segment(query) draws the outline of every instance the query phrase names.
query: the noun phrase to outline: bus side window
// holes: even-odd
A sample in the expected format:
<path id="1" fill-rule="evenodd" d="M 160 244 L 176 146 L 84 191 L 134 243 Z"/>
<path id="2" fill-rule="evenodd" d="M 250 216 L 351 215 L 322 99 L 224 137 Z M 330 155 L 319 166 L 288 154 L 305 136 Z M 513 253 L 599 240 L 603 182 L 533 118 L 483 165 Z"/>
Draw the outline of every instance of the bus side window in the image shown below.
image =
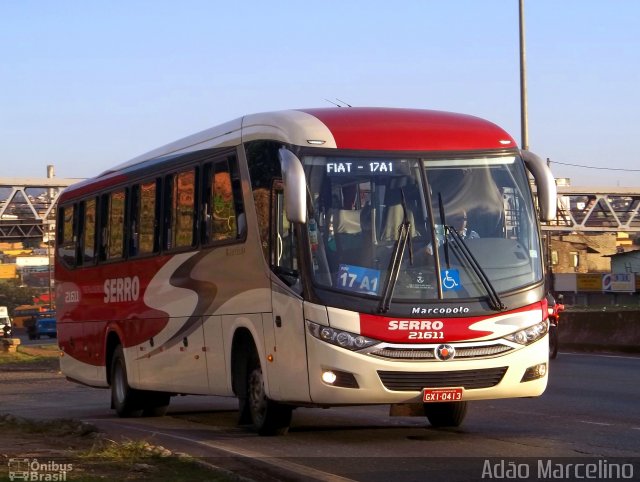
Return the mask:
<path id="1" fill-rule="evenodd" d="M 234 239 L 238 237 L 238 221 L 233 183 L 228 158 L 205 165 L 206 181 L 203 209 L 204 213 L 203 222 L 204 240 L 206 244 L 218 241 Z"/>
<path id="2" fill-rule="evenodd" d="M 81 204 L 80 225 L 79 233 L 80 237 L 80 249 L 79 264 L 85 266 L 94 264 L 96 260 L 96 212 L 97 207 L 95 198 L 84 200 Z"/>
<path id="3" fill-rule="evenodd" d="M 76 205 L 68 205 L 59 208 L 58 213 L 57 235 L 58 255 L 67 266 L 76 267 L 76 234 L 75 230 L 76 226 Z"/>
<path id="4" fill-rule="evenodd" d="M 273 235 L 271 253 L 271 262 L 272 266 L 287 274 L 293 275 L 297 272 L 298 266 L 298 262 L 296 252 L 296 241 L 294 225 L 287 219 L 285 207 L 283 184 L 281 180 L 275 181 L 272 191 L 271 207 L 272 231 Z"/>
<path id="5" fill-rule="evenodd" d="M 151 181 L 135 184 L 130 190 L 130 209 L 127 226 L 128 226 L 128 247 L 129 257 L 142 256 L 152 254 L 158 252 L 158 232 L 157 228 L 158 224 L 157 220 L 158 212 L 157 208 L 158 204 L 158 183 L 156 179 Z"/>
<path id="6" fill-rule="evenodd" d="M 245 147 L 249 170 L 251 185 L 257 218 L 263 253 L 266 261 L 271 263 L 271 259 L 269 251 L 270 241 L 270 226 L 269 222 L 270 216 L 270 208 L 271 190 L 274 179 L 280 179 L 282 176 L 280 163 L 278 157 L 278 149 L 283 145 L 273 141 L 259 141 L 248 142 Z"/>
<path id="7" fill-rule="evenodd" d="M 146 255 L 154 253 L 158 251 L 158 206 L 159 184 L 157 180 L 154 180 L 140 184 L 138 194 L 136 213 L 135 224 L 135 228 L 131 226 L 135 230 L 137 255 Z"/>
<path id="8" fill-rule="evenodd" d="M 166 177 L 165 182 L 165 202 L 164 206 L 165 236 L 165 249 L 172 249 L 187 248 L 195 245 L 195 239 L 196 217 L 195 213 L 196 199 L 196 181 L 197 173 L 195 167 Z"/>
<path id="9" fill-rule="evenodd" d="M 202 215 L 202 223 L 203 243 L 208 244 L 218 241 L 237 239 L 243 237 L 246 229 L 246 224 L 242 199 L 242 192 L 236 156 L 232 155 L 224 159 L 206 164 L 204 168 L 204 177 Z"/>
<path id="10" fill-rule="evenodd" d="M 125 190 L 123 189 L 110 193 L 109 197 L 107 227 L 107 247 L 106 252 L 108 260 L 118 259 L 123 257 L 124 251 L 125 225 Z"/>
<path id="11" fill-rule="evenodd" d="M 128 218 L 127 229 L 129 233 L 127 244 L 127 251 L 130 257 L 136 256 L 139 251 L 139 222 L 140 200 L 140 184 L 134 184 L 129 191 L 130 197 Z"/>
<path id="12" fill-rule="evenodd" d="M 228 157 L 229 170 L 230 174 L 232 192 L 235 211 L 237 219 L 237 237 L 240 238 L 244 237 L 246 230 L 246 216 L 244 210 L 244 206 L 242 194 L 242 189 L 237 157 L 234 155 Z"/>

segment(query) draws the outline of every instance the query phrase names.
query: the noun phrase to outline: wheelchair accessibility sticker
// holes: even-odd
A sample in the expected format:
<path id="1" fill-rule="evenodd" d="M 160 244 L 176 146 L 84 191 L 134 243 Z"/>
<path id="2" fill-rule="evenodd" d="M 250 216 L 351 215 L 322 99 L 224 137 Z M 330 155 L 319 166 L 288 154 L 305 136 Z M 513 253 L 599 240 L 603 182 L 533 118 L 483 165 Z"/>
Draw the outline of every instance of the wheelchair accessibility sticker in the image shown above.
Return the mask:
<path id="1" fill-rule="evenodd" d="M 456 269 L 441 269 L 440 277 L 443 291 L 455 291 L 461 288 L 459 271 Z"/>

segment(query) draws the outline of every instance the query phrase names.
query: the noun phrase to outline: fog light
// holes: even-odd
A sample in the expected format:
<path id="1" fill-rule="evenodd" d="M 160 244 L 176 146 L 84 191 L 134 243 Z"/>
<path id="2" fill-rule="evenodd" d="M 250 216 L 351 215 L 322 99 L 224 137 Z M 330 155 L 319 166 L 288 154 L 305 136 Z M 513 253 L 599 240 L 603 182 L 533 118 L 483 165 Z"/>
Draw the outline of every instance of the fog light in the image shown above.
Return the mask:
<path id="1" fill-rule="evenodd" d="M 336 381 L 337 377 L 335 373 L 333 371 L 327 370 L 322 373 L 322 379 L 325 383 L 329 384 L 333 384 Z"/>
<path id="2" fill-rule="evenodd" d="M 547 372 L 547 363 L 541 363 L 528 368 L 525 372 L 523 378 L 522 376 L 521 382 L 525 382 L 535 380 L 541 378 L 545 376 Z"/>

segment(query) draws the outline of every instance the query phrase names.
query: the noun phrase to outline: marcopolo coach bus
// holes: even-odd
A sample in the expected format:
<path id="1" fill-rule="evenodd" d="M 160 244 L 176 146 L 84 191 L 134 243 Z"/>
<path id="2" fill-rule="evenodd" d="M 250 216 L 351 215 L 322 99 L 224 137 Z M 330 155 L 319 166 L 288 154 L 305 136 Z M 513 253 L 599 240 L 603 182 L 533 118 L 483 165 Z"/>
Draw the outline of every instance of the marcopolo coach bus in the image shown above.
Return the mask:
<path id="1" fill-rule="evenodd" d="M 55 274 L 62 372 L 70 379 L 96 387 L 111 387 L 112 406 L 120 416 L 161 415 L 176 394 L 212 394 L 239 398 L 240 423 L 252 424 L 260 434 L 285 434 L 295 407 L 377 404 L 420 404 L 432 426 L 457 426 L 463 421 L 469 400 L 539 396 L 547 384 L 548 326 L 539 224 L 528 173 L 535 179 L 540 217 L 547 221 L 555 216 L 555 182 L 545 163 L 537 156 L 518 149 L 513 139 L 498 126 L 476 117 L 436 111 L 374 108 L 332 108 L 281 111 L 246 116 L 162 147 L 66 189 L 59 200 Z"/>

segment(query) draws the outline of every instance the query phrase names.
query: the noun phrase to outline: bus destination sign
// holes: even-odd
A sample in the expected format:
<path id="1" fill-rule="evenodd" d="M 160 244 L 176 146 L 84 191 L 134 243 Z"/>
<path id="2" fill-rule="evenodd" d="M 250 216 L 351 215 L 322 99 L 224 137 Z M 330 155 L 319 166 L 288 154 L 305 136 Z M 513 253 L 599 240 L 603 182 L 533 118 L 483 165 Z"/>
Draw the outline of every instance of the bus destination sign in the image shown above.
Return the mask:
<path id="1" fill-rule="evenodd" d="M 348 161 L 342 162 L 327 162 L 326 167 L 327 175 L 355 175 L 359 174 L 374 175 L 378 175 L 393 174 L 394 170 L 394 163 L 391 161 L 362 161 L 358 162 Z"/>

